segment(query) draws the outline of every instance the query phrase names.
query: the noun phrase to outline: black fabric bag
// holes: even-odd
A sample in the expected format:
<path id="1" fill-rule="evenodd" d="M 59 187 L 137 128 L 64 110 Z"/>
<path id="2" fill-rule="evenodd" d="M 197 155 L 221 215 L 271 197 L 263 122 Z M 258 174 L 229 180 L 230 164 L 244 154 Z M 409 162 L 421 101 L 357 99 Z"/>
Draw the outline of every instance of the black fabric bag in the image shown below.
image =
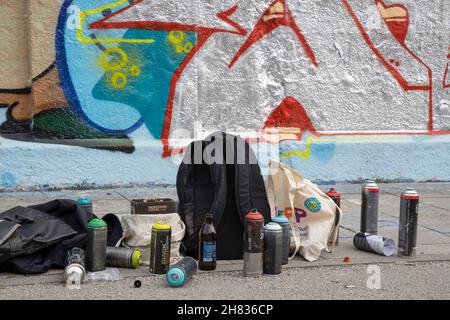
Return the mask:
<path id="1" fill-rule="evenodd" d="M 86 242 L 88 223 L 91 219 L 96 218 L 94 214 L 87 212 L 71 200 L 55 200 L 43 204 L 27 207 L 16 207 L 0 214 L 0 220 L 8 221 L 14 224 L 20 225 L 0 246 L 0 270 L 26 274 L 34 274 L 47 272 L 52 267 L 64 267 L 65 252 L 74 247 L 85 248 Z M 121 226 L 117 219 L 109 215 L 110 225 L 108 226 L 109 244 L 116 243 L 121 236 Z"/>
<path id="2" fill-rule="evenodd" d="M 266 194 L 264 182 L 255 154 L 249 145 L 239 137 L 223 133 L 215 133 L 204 140 L 192 142 L 187 149 L 177 175 L 177 190 L 179 201 L 179 213 L 186 226 L 186 233 L 183 243 L 184 254 L 198 258 L 199 233 L 206 213 L 211 212 L 213 216 L 213 221 L 217 234 L 217 259 L 222 260 L 243 259 L 243 243 L 244 221 L 245 215 L 255 208 L 264 216 L 266 223 L 270 221 L 270 209 Z"/>

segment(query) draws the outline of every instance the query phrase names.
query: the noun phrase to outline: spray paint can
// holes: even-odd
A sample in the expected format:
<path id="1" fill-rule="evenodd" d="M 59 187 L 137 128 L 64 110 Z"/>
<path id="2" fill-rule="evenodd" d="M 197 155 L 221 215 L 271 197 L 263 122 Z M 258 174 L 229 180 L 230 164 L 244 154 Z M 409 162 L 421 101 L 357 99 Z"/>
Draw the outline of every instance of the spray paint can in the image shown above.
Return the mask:
<path id="1" fill-rule="evenodd" d="M 269 222 L 263 229 L 264 233 L 264 243 L 263 266 L 263 270 L 264 274 L 276 275 L 281 273 L 282 262 L 283 252 L 283 232 L 282 227 L 278 224 L 273 222 Z"/>
<path id="2" fill-rule="evenodd" d="M 367 183 L 363 185 L 362 190 L 361 220 L 360 227 L 360 231 L 364 233 L 368 233 L 374 235 L 378 234 L 378 215 L 379 197 L 379 193 L 380 189 L 377 184 L 373 181 L 367 181 Z"/>
<path id="3" fill-rule="evenodd" d="M 107 247 L 106 252 L 106 266 L 110 267 L 129 268 L 131 269 L 136 268 L 142 263 L 142 255 L 140 251 L 136 249 L 129 248 L 115 247 Z"/>
<path id="4" fill-rule="evenodd" d="M 86 265 L 88 271 L 99 271 L 105 269 L 106 261 L 107 234 L 107 224 L 103 220 L 99 219 L 94 219 L 89 222 L 88 226 L 87 239 L 87 254 Z"/>
<path id="5" fill-rule="evenodd" d="M 394 253 L 395 247 L 395 243 L 392 239 L 387 239 L 377 235 L 373 235 L 366 233 L 358 232 L 353 239 L 353 243 L 355 247 L 361 250 L 374 253 L 385 256 L 390 256 Z"/>
<path id="6" fill-rule="evenodd" d="M 291 230 L 288 218 L 283 215 L 277 215 L 272 221 L 278 224 L 282 227 L 283 234 L 282 257 L 282 265 L 287 265 L 289 261 L 289 254 L 290 240 L 290 236 Z"/>
<path id="7" fill-rule="evenodd" d="M 165 274 L 168 270 L 170 263 L 171 237 L 171 225 L 160 222 L 152 226 L 151 236 L 150 255 L 150 272 L 156 274 Z"/>
<path id="8" fill-rule="evenodd" d="M 76 203 L 88 213 L 91 214 L 93 213 L 93 204 L 91 199 L 86 197 L 81 198 L 77 199 Z"/>
<path id="9" fill-rule="evenodd" d="M 264 242 L 263 237 L 264 217 L 255 209 L 249 213 L 245 216 L 244 237 L 244 276 L 249 277 L 258 277 L 262 275 L 263 271 L 263 250 Z"/>
<path id="10" fill-rule="evenodd" d="M 416 253 L 417 234 L 418 220 L 419 195 L 417 191 L 412 188 L 408 188 L 401 194 L 400 211 L 399 228 L 398 251 L 398 255 L 405 257 L 414 257 Z"/>
<path id="11" fill-rule="evenodd" d="M 85 252 L 80 248 L 75 247 L 69 250 L 66 255 L 65 260 L 65 269 L 64 276 L 66 281 L 66 285 L 68 289 L 81 289 L 81 283 L 85 277 L 86 273 L 85 266 Z"/>
<path id="12" fill-rule="evenodd" d="M 197 272 L 198 266 L 196 260 L 191 257 L 184 257 L 175 264 L 171 266 L 166 274 L 166 279 L 168 284 L 173 287 L 181 287 L 191 279 Z"/>
<path id="13" fill-rule="evenodd" d="M 338 207 L 340 208 L 341 204 L 341 194 L 334 188 L 332 188 L 325 194 L 332 199 L 337 206 Z M 336 228 L 339 224 L 339 213 L 337 209 L 336 211 L 335 222 L 335 223 Z M 339 228 L 338 230 L 335 245 L 338 245 L 339 243 Z"/>

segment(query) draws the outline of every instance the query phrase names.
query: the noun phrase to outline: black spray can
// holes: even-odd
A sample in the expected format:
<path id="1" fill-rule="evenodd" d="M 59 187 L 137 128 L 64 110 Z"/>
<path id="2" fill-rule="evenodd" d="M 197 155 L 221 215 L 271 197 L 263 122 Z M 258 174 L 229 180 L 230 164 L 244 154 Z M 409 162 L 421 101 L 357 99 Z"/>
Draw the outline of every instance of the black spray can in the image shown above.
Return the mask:
<path id="1" fill-rule="evenodd" d="M 75 248 L 70 249 L 67 253 L 65 257 L 65 270 L 64 275 L 66 282 L 67 288 L 72 289 L 81 289 L 81 283 L 85 277 L 86 273 L 85 266 L 85 252 L 80 248 L 75 247 Z"/>
<path id="2" fill-rule="evenodd" d="M 175 264 L 170 267 L 166 275 L 166 279 L 168 284 L 173 287 L 181 287 L 191 279 L 197 272 L 198 266 L 196 260 L 191 257 L 184 257 Z"/>
<path id="3" fill-rule="evenodd" d="M 414 257 L 416 254 L 417 230 L 418 224 L 418 218 L 419 196 L 418 192 L 412 188 L 407 188 L 401 195 L 400 211 L 399 228 L 398 251 L 398 256 L 410 257 Z"/>
<path id="4" fill-rule="evenodd" d="M 395 247 L 395 243 L 393 240 L 384 238 L 380 236 L 361 232 L 356 234 L 353 240 L 353 243 L 355 247 L 361 250 L 374 253 L 385 256 L 390 256 L 394 253 Z"/>
<path id="5" fill-rule="evenodd" d="M 87 253 L 86 266 L 88 271 L 99 271 L 105 269 L 106 261 L 107 232 L 107 224 L 103 220 L 99 219 L 94 219 L 89 222 L 88 227 L 87 240 L 87 244 L 86 255 Z"/>
<path id="6" fill-rule="evenodd" d="M 288 218 L 283 215 L 279 215 L 273 219 L 273 221 L 281 226 L 283 231 L 283 244 L 282 261 L 282 265 L 287 265 L 289 261 L 290 236 L 291 230 Z"/>
<path id="7" fill-rule="evenodd" d="M 156 274 L 165 274 L 168 270 L 170 263 L 171 237 L 171 226 L 168 224 L 161 223 L 157 223 L 152 226 L 151 238 L 150 251 L 150 272 Z"/>
<path id="8" fill-rule="evenodd" d="M 379 193 L 380 189 L 377 184 L 373 181 L 368 181 L 362 188 L 362 193 L 361 216 L 360 231 L 364 233 L 368 233 L 374 235 L 378 234 L 378 217 L 379 197 Z"/>
<path id="9" fill-rule="evenodd" d="M 132 269 L 133 268 L 137 268 L 142 262 L 142 255 L 140 251 L 136 249 L 119 247 L 107 247 L 106 258 L 106 266 L 111 267 L 128 268 Z"/>
<path id="10" fill-rule="evenodd" d="M 276 223 L 272 222 L 263 227 L 264 235 L 264 241 L 263 270 L 264 274 L 268 274 L 275 275 L 281 273 L 283 252 L 283 231 L 281 226 Z"/>
<path id="11" fill-rule="evenodd" d="M 263 271 L 263 250 L 264 242 L 263 237 L 264 217 L 260 213 L 254 210 L 245 216 L 244 237 L 244 276 L 249 277 L 258 277 L 262 275 Z"/>

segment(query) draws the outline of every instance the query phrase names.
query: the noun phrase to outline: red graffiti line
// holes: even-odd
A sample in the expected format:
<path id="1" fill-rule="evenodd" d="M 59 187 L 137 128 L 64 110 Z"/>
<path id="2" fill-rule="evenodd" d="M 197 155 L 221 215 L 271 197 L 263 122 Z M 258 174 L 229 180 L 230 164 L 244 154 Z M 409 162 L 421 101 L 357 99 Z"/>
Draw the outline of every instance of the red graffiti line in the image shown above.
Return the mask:
<path id="1" fill-rule="evenodd" d="M 341 0 L 344 6 L 353 20 L 365 41 L 374 54 L 385 67 L 397 81 L 404 91 L 429 91 L 429 101 L 428 124 L 428 131 L 433 131 L 433 108 L 432 77 L 433 77 L 431 68 L 427 65 L 415 54 L 403 43 L 399 41 L 400 45 L 415 59 L 421 64 L 428 70 L 429 85 L 425 86 L 410 85 L 408 81 L 386 60 L 373 43 L 349 3 L 348 0 Z M 377 3 L 377 0 L 374 1 Z"/>
<path id="2" fill-rule="evenodd" d="M 163 148 L 162 157 L 168 157 L 172 154 L 182 152 L 182 148 L 174 150 L 171 150 L 169 146 L 169 139 L 170 133 L 171 123 L 173 112 L 174 98 L 178 81 L 187 65 L 189 64 L 192 59 L 206 42 L 215 32 L 211 31 L 210 32 L 200 33 L 196 44 L 189 54 L 186 57 L 175 72 L 171 80 L 169 97 L 167 105 L 161 137 Z"/>
<path id="3" fill-rule="evenodd" d="M 449 70 L 450 64 L 450 62 L 448 62 L 445 70 L 444 73 L 443 81 L 442 85 L 444 89 L 446 89 L 450 88 L 450 82 L 448 83 L 447 84 Z M 448 48 L 448 52 L 447 59 L 449 59 L 450 61 L 450 45 Z"/>
<path id="4" fill-rule="evenodd" d="M 130 8 L 140 3 L 145 0 L 138 0 L 132 4 L 100 20 L 90 24 L 89 29 L 138 29 L 158 31 L 191 31 L 203 34 L 213 32 L 221 32 L 242 35 L 246 35 L 247 31 L 229 17 L 238 9 L 237 5 L 223 12 L 216 13 L 217 17 L 231 26 L 236 30 L 234 31 L 225 29 L 208 27 L 195 24 L 185 24 L 176 22 L 154 21 L 108 21 L 113 17 Z"/>
<path id="5" fill-rule="evenodd" d="M 255 26 L 248 38 L 240 48 L 230 63 L 228 68 L 232 68 L 233 66 L 248 49 L 267 35 L 279 27 L 284 26 L 291 28 L 311 61 L 317 68 L 318 63 L 314 53 L 308 42 L 300 30 L 293 17 L 287 5 L 285 0 L 275 0 L 265 11 Z"/>
<path id="6" fill-rule="evenodd" d="M 447 63 L 446 69 L 444 73 L 443 83 L 442 84 L 444 89 L 446 89 L 450 88 L 450 83 L 447 83 L 448 76 L 450 63 Z"/>

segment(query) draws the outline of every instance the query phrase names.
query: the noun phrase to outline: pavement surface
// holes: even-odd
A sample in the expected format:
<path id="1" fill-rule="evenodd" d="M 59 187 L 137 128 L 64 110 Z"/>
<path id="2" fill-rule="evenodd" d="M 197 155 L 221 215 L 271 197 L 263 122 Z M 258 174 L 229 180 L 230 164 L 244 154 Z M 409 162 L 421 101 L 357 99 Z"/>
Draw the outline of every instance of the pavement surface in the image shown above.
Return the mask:
<path id="1" fill-rule="evenodd" d="M 324 252 L 317 262 L 308 262 L 299 257 L 292 260 L 279 276 L 266 276 L 256 279 L 243 278 L 242 273 L 242 261 L 220 261 L 215 272 L 201 272 L 183 288 L 175 289 L 167 287 L 163 276 L 152 275 L 145 266 L 135 270 L 120 269 L 115 281 L 89 281 L 84 283 L 81 290 L 69 290 L 64 286 L 62 270 L 52 270 L 43 275 L 28 276 L 0 273 L 0 299 L 240 299 L 450 299 L 450 183 L 425 183 L 421 184 L 381 184 L 379 216 L 379 234 L 397 241 L 400 194 L 407 186 L 415 187 L 420 193 L 418 240 L 418 255 L 414 258 L 384 257 L 354 249 L 352 242 L 353 235 L 359 229 L 360 209 L 360 185 L 339 185 L 335 186 L 342 194 L 342 207 L 344 214 L 340 232 L 340 243 L 332 254 Z M 130 203 L 125 199 L 167 196 L 176 198 L 176 190 L 171 187 L 155 187 L 108 190 L 102 190 L 8 193 L 0 193 L 0 212 L 18 205 L 26 206 L 60 198 L 76 199 L 81 196 L 90 196 L 94 201 L 94 212 L 100 216 L 110 212 L 121 215 L 130 213 Z M 142 287 L 136 290 L 132 284 L 136 278 L 142 281 Z M 330 186 L 319 186 L 326 192 Z M 350 257 L 350 262 L 344 262 L 344 257 Z"/>

